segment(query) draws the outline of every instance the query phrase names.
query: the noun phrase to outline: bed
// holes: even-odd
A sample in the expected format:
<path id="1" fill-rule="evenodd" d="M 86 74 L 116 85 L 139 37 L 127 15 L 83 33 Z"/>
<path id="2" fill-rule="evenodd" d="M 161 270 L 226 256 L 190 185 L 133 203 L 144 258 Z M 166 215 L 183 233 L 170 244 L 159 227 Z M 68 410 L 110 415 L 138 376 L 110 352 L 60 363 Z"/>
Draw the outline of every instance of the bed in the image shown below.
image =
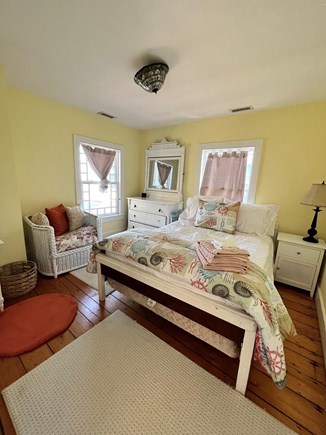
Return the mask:
<path id="1" fill-rule="evenodd" d="M 144 228 L 138 228 L 114 235 L 94 245 L 99 283 L 99 298 L 104 301 L 105 295 L 104 281 L 109 278 L 125 285 L 121 288 L 128 289 L 127 296 L 152 308 L 157 307 L 157 312 L 182 327 L 182 323 L 186 320 L 184 329 L 205 340 L 230 356 L 239 356 L 239 365 L 235 389 L 243 394 L 246 390 L 252 356 L 259 360 L 279 388 L 284 387 L 286 370 L 283 346 L 283 339 L 296 333 L 293 324 L 281 299 L 273 283 L 273 263 L 274 247 L 272 235 L 275 230 L 277 211 L 276 206 L 253 206 L 239 205 L 234 221 L 231 204 L 226 206 L 227 211 L 217 218 L 225 223 L 212 229 L 211 214 L 209 224 L 198 225 L 198 210 L 203 210 L 203 202 L 208 205 L 209 215 L 217 199 L 195 197 L 188 200 L 186 209 L 180 216 L 178 221 L 161 228 L 151 230 Z M 229 243 L 231 239 L 238 248 L 247 250 L 250 254 L 250 264 L 246 274 L 206 270 L 199 261 L 195 247 L 197 242 L 203 240 L 213 240 L 221 245 Z M 240 352 L 236 352 L 241 341 Z"/>

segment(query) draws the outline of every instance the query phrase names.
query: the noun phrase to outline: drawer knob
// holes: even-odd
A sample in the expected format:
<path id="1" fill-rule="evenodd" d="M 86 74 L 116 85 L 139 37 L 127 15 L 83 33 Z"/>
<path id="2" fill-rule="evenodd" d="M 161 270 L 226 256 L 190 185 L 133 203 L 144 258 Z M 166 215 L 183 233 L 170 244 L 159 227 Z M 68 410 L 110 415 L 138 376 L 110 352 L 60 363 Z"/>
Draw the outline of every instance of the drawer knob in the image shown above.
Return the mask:
<path id="1" fill-rule="evenodd" d="M 302 253 L 299 251 L 296 253 L 299 255 Z"/>
<path id="2" fill-rule="evenodd" d="M 138 207 L 136 206 L 138 205 L 134 204 L 134 208 Z"/>
<path id="3" fill-rule="evenodd" d="M 134 218 L 136 218 L 136 215 L 134 213 Z"/>
<path id="4" fill-rule="evenodd" d="M 158 211 L 158 212 L 162 212 L 162 211 L 161 207 Z"/>

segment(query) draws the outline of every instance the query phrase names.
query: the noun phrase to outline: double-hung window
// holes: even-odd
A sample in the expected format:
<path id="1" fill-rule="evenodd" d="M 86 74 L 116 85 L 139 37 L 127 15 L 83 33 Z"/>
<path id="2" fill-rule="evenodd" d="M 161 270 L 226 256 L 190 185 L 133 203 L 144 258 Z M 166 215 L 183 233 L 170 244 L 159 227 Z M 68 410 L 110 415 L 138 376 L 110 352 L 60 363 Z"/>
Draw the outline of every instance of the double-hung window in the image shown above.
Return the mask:
<path id="1" fill-rule="evenodd" d="M 76 191 L 77 201 L 81 206 L 84 211 L 100 216 L 105 220 L 110 220 L 110 218 L 116 218 L 123 214 L 123 204 L 121 198 L 123 198 L 121 172 L 122 174 L 123 150 L 123 146 L 109 143 L 85 137 L 74 135 L 75 172 L 76 174 Z"/>
<path id="2" fill-rule="evenodd" d="M 205 196 L 219 196 L 232 200 L 247 203 L 254 203 L 256 188 L 258 177 L 260 160 L 262 145 L 262 140 L 243 141 L 205 144 L 200 146 L 200 157 L 199 194 Z"/>

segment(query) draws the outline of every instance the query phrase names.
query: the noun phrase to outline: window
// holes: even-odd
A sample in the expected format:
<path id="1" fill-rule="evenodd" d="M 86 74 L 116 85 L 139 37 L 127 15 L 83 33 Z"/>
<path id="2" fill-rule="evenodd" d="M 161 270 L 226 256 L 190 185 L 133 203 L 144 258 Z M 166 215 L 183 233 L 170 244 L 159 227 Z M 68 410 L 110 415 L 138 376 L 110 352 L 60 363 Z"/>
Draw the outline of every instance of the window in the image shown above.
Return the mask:
<path id="1" fill-rule="evenodd" d="M 123 214 L 122 206 L 122 184 L 121 179 L 123 152 L 123 147 L 119 145 L 103 142 L 98 140 L 74 135 L 75 166 L 76 178 L 76 191 L 77 201 L 84 210 L 108 220 L 112 217 L 117 218 L 117 215 Z M 106 154 L 110 155 L 109 161 L 108 165 L 101 163 L 105 162 Z M 94 162 L 90 156 L 94 152 L 98 159 Z M 99 174 L 103 175 L 101 179 Z"/>
<path id="2" fill-rule="evenodd" d="M 260 160 L 262 145 L 262 140 L 254 140 L 250 141 L 244 141 L 204 144 L 200 146 L 200 164 L 199 185 L 198 192 L 202 195 L 211 195 L 213 191 L 218 192 L 213 195 L 226 197 L 231 200 L 232 189 L 236 185 L 238 189 L 238 193 L 233 192 L 235 199 L 245 203 L 254 203 Z M 229 163 L 230 157 L 243 158 L 244 165 L 242 167 L 238 165 L 235 171 Z M 212 171 L 207 163 L 210 158 L 210 164 L 214 160 Z M 224 159 L 229 161 L 224 165 L 220 165 Z"/>

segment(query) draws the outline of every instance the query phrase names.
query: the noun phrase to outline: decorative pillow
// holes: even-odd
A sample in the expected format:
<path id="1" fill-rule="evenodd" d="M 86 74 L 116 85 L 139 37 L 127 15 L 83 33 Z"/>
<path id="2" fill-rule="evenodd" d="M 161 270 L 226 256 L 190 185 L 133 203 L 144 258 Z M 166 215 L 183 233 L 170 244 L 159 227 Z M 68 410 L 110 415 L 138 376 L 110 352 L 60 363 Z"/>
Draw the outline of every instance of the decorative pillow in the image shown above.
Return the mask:
<path id="1" fill-rule="evenodd" d="M 273 237 L 279 209 L 279 206 L 275 205 L 241 204 L 238 215 L 237 219 L 236 230 L 240 232 L 251 234 L 264 235 L 269 235 Z"/>
<path id="2" fill-rule="evenodd" d="M 46 215 L 40 212 L 36 213 L 37 214 L 32 215 L 31 220 L 34 224 L 39 225 L 48 226 L 50 225 L 49 220 Z"/>
<path id="3" fill-rule="evenodd" d="M 180 220 L 187 220 L 191 223 L 193 224 L 196 218 L 197 211 L 199 206 L 199 201 L 202 200 L 206 202 L 211 202 L 218 203 L 222 202 L 223 198 L 222 197 L 212 196 L 202 196 L 194 195 L 196 196 L 189 197 L 187 200 L 186 207 L 184 211 L 180 214 L 179 219 Z"/>
<path id="4" fill-rule="evenodd" d="M 67 207 L 65 208 L 69 223 L 69 231 L 73 231 L 79 228 L 83 225 L 84 219 L 84 214 L 80 207 L 78 205 L 71 207 Z"/>
<path id="5" fill-rule="evenodd" d="M 206 202 L 200 199 L 199 203 L 199 207 L 197 211 L 196 218 L 194 225 L 199 227 L 211 229 L 232 234 L 234 233 L 236 228 L 237 214 L 240 206 L 240 202 L 235 203 L 227 205 L 223 203 L 216 203 Z"/>
<path id="6" fill-rule="evenodd" d="M 63 234 L 69 230 L 69 224 L 65 208 L 63 204 L 61 204 L 56 207 L 50 209 L 46 208 L 45 209 L 46 215 L 48 218 L 51 226 L 54 228 L 55 236 L 58 236 Z"/>

